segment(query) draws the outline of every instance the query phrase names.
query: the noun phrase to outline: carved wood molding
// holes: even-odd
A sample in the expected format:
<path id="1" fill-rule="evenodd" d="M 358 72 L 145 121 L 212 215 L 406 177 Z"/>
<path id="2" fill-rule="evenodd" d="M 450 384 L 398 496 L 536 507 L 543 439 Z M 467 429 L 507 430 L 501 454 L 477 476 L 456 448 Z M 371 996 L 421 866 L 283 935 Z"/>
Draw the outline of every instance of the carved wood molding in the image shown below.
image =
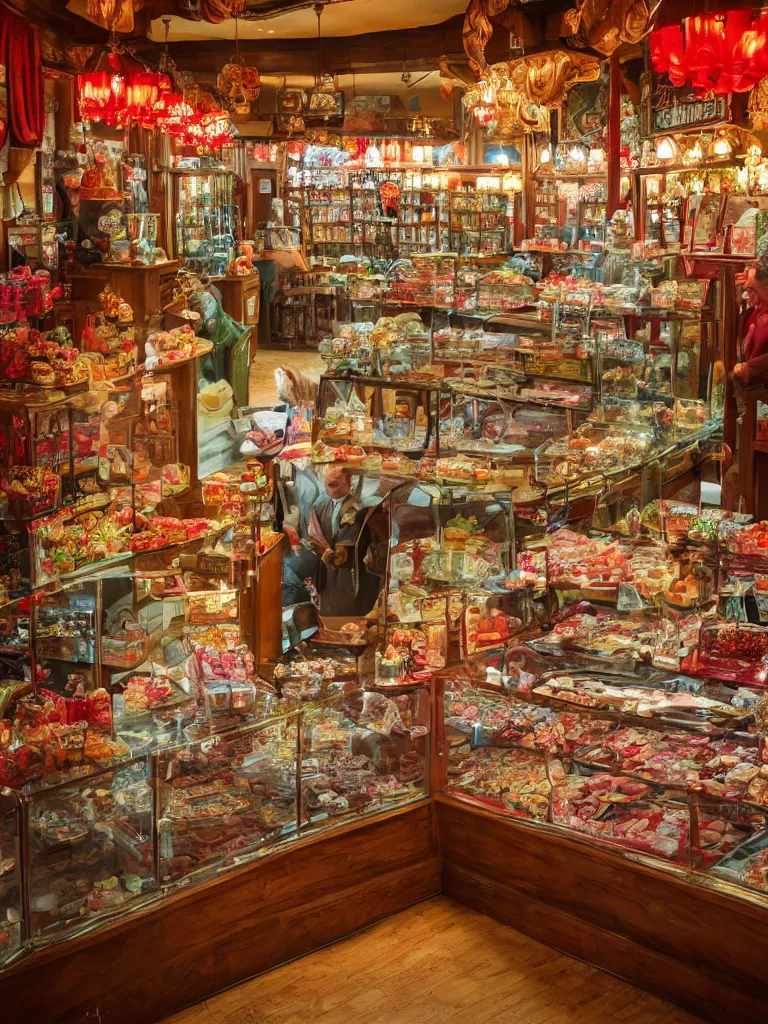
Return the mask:
<path id="1" fill-rule="evenodd" d="M 605 56 L 610 56 L 621 44 L 637 44 L 650 30 L 661 0 L 575 0 L 575 6 L 562 15 L 560 34 L 570 45 L 582 48 L 590 48 Z M 519 0 L 470 0 L 465 16 L 463 31 L 464 46 L 470 65 L 478 77 L 487 66 L 485 51 L 490 42 L 494 28 L 492 20 L 504 18 L 508 28 L 521 38 L 525 18 L 519 7 Z"/>

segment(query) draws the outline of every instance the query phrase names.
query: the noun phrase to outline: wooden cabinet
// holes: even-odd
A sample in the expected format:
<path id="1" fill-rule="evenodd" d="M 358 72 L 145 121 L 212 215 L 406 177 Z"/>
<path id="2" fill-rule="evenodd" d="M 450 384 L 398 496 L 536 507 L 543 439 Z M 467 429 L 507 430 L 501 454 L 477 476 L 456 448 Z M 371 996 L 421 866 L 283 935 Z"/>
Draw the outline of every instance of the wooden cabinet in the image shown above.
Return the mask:
<path id="1" fill-rule="evenodd" d="M 217 279 L 214 285 L 221 291 L 223 308 L 235 320 L 248 326 L 257 325 L 259 321 L 260 309 L 260 289 L 261 285 L 259 273 L 255 270 L 252 274 L 245 276 L 235 276 Z"/>
<path id="2" fill-rule="evenodd" d="M 768 937 L 768 921 L 762 899 L 746 900 L 690 882 L 680 870 L 659 870 L 572 836 L 557 834 L 541 824 L 509 819 L 440 795 L 435 799 L 441 852 L 443 893 L 529 936 L 651 991 L 721 1024 L 742 1024 L 762 1017 L 768 990 L 765 979 L 763 943 Z"/>
<path id="3" fill-rule="evenodd" d="M 251 646 L 257 665 L 278 660 L 282 652 L 282 591 L 283 545 L 284 538 L 282 534 L 276 536 L 270 547 L 258 557 L 258 576 L 255 588 L 252 590 L 254 606 L 253 612 L 254 634 Z"/>
<path id="4" fill-rule="evenodd" d="M 177 259 L 153 266 L 134 265 L 98 264 L 85 268 L 77 264 L 69 264 L 67 274 L 72 286 L 72 303 L 74 314 L 74 340 L 79 342 L 89 314 L 97 311 L 100 307 L 98 297 L 108 282 L 118 296 L 132 306 L 136 327 L 143 327 L 147 318 L 160 311 L 172 298 L 173 285 L 179 266 Z"/>

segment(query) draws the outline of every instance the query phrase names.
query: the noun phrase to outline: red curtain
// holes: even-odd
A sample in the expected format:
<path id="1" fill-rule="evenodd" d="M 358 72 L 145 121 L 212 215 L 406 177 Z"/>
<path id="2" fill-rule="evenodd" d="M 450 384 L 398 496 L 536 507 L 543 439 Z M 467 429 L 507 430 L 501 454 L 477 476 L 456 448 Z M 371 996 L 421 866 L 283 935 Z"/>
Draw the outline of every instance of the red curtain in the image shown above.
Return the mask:
<path id="1" fill-rule="evenodd" d="M 8 90 L 9 118 L 13 144 L 26 148 L 40 146 L 43 137 L 45 116 L 43 79 L 39 42 L 36 30 L 26 21 L 5 10 L 0 10 L 0 63 L 5 65 Z M 2 143 L 5 139 L 6 125 L 2 133 Z"/>

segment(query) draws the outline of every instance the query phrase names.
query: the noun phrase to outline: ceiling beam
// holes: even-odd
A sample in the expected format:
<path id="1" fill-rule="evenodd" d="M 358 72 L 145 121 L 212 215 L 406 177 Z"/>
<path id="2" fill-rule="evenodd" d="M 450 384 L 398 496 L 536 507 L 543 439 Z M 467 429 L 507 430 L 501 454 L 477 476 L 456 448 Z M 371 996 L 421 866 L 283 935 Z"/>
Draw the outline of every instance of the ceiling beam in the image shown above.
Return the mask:
<path id="1" fill-rule="evenodd" d="M 66 10 L 65 0 L 1 0 L 2 5 L 48 32 L 52 32 L 61 40 L 73 46 L 95 45 L 106 41 L 108 37 L 106 30 Z"/>
<path id="2" fill-rule="evenodd" d="M 433 70 L 438 67 L 441 56 L 446 55 L 452 61 L 466 61 L 462 37 L 463 14 L 436 25 L 342 37 L 322 37 L 323 70 L 337 73 Z M 240 38 L 240 53 L 264 75 L 313 74 L 318 70 L 318 44 L 316 38 L 261 40 Z M 197 39 L 170 43 L 170 52 L 179 69 L 192 72 L 211 71 L 220 67 L 233 56 L 234 41 Z M 489 61 L 506 59 L 509 39 L 502 33 L 497 33 L 488 48 Z M 146 52 L 153 44 L 143 41 L 138 48 Z"/>

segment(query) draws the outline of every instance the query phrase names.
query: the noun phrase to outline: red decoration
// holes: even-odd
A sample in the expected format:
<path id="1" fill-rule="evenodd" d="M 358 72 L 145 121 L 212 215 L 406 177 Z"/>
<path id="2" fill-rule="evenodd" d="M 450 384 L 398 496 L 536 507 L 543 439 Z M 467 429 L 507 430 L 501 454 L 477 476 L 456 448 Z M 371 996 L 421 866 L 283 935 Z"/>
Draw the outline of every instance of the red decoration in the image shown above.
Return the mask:
<path id="1" fill-rule="evenodd" d="M 653 69 L 658 73 L 666 72 L 673 86 L 681 87 L 689 83 L 696 93 L 712 92 L 719 95 L 748 91 L 768 74 L 768 11 L 762 9 L 754 20 L 749 9 L 728 11 L 684 18 L 681 25 L 671 25 L 651 33 L 651 58 Z"/>
<path id="2" fill-rule="evenodd" d="M 124 118 L 144 124 L 153 125 L 155 120 L 155 107 L 162 92 L 170 91 L 172 84 L 169 76 L 153 71 L 143 70 L 129 74 L 127 83 L 125 109 Z"/>
<path id="3" fill-rule="evenodd" d="M 100 56 L 96 69 L 92 72 L 77 75 L 78 102 L 81 119 L 96 122 L 103 122 L 112 125 L 117 123 L 125 110 L 127 86 L 127 72 L 122 58 L 117 52 L 105 52 Z"/>
<path id="4" fill-rule="evenodd" d="M 85 120 L 123 126 L 131 122 L 153 125 L 155 107 L 162 92 L 171 90 L 172 84 L 168 75 L 146 68 L 143 64 L 112 49 L 101 53 L 95 71 L 78 75 L 77 83 L 80 117 Z"/>
<path id="5" fill-rule="evenodd" d="M 181 138 L 183 144 L 200 148 L 219 148 L 223 145 L 232 143 L 233 141 L 228 114 L 220 110 L 204 113 L 197 111 L 187 124 L 185 132 Z"/>
<path id="6" fill-rule="evenodd" d="M 184 135 L 188 123 L 194 115 L 195 111 L 185 99 L 183 95 L 174 91 L 162 92 L 153 110 L 153 120 L 158 129 L 165 133 L 180 136 Z"/>
<path id="7" fill-rule="evenodd" d="M 3 9 L 0 13 L 0 62 L 6 66 L 9 95 L 10 126 L 15 144 L 24 147 L 35 147 L 41 144 L 44 131 L 45 114 L 43 81 L 39 42 L 36 30 L 26 21 Z"/>

